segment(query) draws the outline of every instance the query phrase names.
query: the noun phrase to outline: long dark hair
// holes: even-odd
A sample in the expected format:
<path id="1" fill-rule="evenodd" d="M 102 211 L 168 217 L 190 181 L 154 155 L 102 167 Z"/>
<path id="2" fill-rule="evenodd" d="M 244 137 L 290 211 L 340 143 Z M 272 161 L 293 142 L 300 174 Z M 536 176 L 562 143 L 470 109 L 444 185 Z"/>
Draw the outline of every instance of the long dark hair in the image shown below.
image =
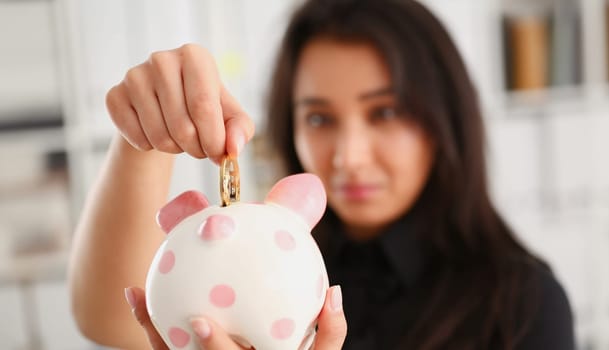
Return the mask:
<path id="1" fill-rule="evenodd" d="M 477 95 L 459 52 L 441 22 L 420 3 L 410 0 L 310 0 L 303 5 L 293 14 L 279 51 L 268 100 L 269 116 L 267 129 L 273 149 L 277 151 L 287 173 L 303 172 L 295 150 L 293 135 L 293 80 L 300 53 L 305 44 L 316 37 L 324 36 L 339 40 L 369 43 L 381 53 L 391 73 L 393 87 L 403 108 L 421 124 L 432 137 L 437 147 L 435 163 L 425 188 L 416 203 L 417 215 L 425 221 L 425 235 L 421 236 L 435 254 L 434 261 L 438 262 L 437 278 L 423 313 L 414 328 L 404 330 L 404 348 L 414 349 L 457 348 L 489 348 L 491 342 L 510 350 L 528 328 L 527 322 L 515 322 L 530 319 L 537 302 L 534 298 L 523 302 L 520 293 L 526 288 L 535 290 L 537 284 L 527 265 L 542 263 L 523 248 L 492 205 L 487 188 L 484 148 L 484 128 Z M 464 328 L 474 320 L 481 320 L 475 329 Z M 315 237 L 323 241 L 324 230 L 317 230 Z"/>

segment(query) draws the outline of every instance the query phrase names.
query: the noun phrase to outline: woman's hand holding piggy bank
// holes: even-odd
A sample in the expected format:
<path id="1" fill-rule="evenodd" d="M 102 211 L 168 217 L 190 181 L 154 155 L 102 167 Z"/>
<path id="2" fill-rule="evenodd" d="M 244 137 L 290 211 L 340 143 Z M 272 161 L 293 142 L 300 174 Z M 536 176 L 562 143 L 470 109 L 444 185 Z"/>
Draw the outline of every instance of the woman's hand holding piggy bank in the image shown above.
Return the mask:
<path id="1" fill-rule="evenodd" d="M 252 347 L 261 350 L 307 350 L 313 341 L 318 316 L 322 310 L 328 287 L 328 279 L 322 256 L 309 231 L 323 215 L 326 203 L 325 193 L 319 179 L 311 174 L 300 174 L 284 178 L 273 187 L 262 204 L 236 202 L 226 207 L 210 206 L 206 198 L 200 193 L 192 191 L 183 193 L 160 210 L 157 217 L 159 225 L 168 235 L 154 257 L 148 273 L 146 285 L 146 305 L 154 326 L 170 349 L 199 349 L 190 325 L 191 318 L 201 316 L 211 319 L 237 343 L 247 348 Z"/>

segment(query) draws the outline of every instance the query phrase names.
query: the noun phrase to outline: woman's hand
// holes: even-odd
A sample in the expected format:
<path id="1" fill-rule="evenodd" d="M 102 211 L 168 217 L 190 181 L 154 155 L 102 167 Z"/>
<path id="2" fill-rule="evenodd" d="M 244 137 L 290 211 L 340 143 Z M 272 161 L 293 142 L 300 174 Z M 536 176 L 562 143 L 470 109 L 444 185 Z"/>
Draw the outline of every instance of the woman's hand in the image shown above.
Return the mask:
<path id="1" fill-rule="evenodd" d="M 254 132 L 254 124 L 238 103 L 223 86 L 220 80 L 214 59 L 206 49 L 193 44 L 188 44 L 176 49 L 152 53 L 147 61 L 130 69 L 122 81 L 108 92 L 106 99 L 107 107 L 113 121 L 124 138 L 137 150 L 149 150 L 154 149 L 168 153 L 177 153 L 186 152 L 196 158 L 209 157 L 217 163 L 224 154 L 238 155 L 245 143 L 250 140 Z"/>
<path id="2" fill-rule="evenodd" d="M 336 350 L 341 349 L 347 330 L 346 322 L 342 308 L 342 297 L 340 287 L 336 286 L 328 289 L 324 305 L 318 319 L 318 329 L 312 350 Z M 198 338 L 197 341 L 202 349 L 211 350 L 243 350 L 244 348 L 235 343 L 223 329 L 210 319 L 201 317 L 192 320 L 191 325 Z M 125 294 L 134 315 L 145 330 L 153 350 L 164 350 L 169 349 L 152 324 L 146 306 L 144 290 L 138 288 L 126 288 Z"/>

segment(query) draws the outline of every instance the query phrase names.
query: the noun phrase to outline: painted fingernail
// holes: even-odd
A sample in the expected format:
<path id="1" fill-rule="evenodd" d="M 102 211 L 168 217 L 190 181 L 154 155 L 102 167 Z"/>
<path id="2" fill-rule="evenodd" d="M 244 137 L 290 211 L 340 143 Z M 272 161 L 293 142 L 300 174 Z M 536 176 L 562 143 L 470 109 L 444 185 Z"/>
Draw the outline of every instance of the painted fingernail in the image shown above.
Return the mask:
<path id="1" fill-rule="evenodd" d="M 136 298 L 132 288 L 130 287 L 128 287 L 124 289 L 125 298 L 132 309 L 134 309 L 136 304 Z"/>
<path id="2" fill-rule="evenodd" d="M 205 339 L 209 337 L 211 333 L 211 328 L 209 324 L 205 319 L 198 318 L 196 319 L 192 319 L 191 321 L 191 325 L 196 335 L 201 339 Z"/>
<path id="3" fill-rule="evenodd" d="M 332 287 L 331 296 L 331 300 L 330 304 L 332 311 L 338 312 L 338 311 L 342 310 L 342 293 L 341 288 L 338 284 L 337 286 Z"/>

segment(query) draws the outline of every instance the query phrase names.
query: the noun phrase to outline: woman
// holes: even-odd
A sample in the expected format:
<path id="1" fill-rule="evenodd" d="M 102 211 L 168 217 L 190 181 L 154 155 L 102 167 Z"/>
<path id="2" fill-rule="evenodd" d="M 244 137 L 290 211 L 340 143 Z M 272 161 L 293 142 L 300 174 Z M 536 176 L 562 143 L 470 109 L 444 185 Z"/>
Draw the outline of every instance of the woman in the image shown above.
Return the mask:
<path id="1" fill-rule="evenodd" d="M 320 177 L 328 195 L 329 208 L 314 232 L 327 264 L 330 282 L 341 286 L 344 306 L 340 307 L 341 289 L 334 287 L 329 290 L 320 318 L 316 349 L 401 349 L 574 349 L 572 317 L 567 297 L 547 266 L 521 245 L 493 207 L 488 195 L 483 148 L 483 125 L 476 94 L 460 56 L 440 22 L 417 1 L 311 0 L 302 5 L 291 19 L 279 53 L 269 97 L 269 136 L 285 165 L 286 173 L 311 172 Z M 70 276 L 75 317 L 84 333 L 98 342 L 134 349 L 146 342 L 120 299 L 122 287 L 143 285 L 147 267 L 162 238 L 160 233 L 152 239 L 153 224 L 149 219 L 166 200 L 173 153 L 186 152 L 197 158 L 207 157 L 217 162 L 223 154 L 238 154 L 254 132 L 246 113 L 222 86 L 210 54 L 196 45 L 187 45 L 175 50 L 154 53 L 150 60 L 130 70 L 123 81 L 108 93 L 108 109 L 121 134 L 113 143 L 106 168 L 83 214 L 77 232 Z M 213 321 L 201 319 L 192 324 L 207 349 L 239 349 Z M 125 293 L 155 350 L 165 347 L 150 324 L 143 302 L 143 290 L 134 287 Z M 345 318 L 349 330 L 345 339 Z"/>

